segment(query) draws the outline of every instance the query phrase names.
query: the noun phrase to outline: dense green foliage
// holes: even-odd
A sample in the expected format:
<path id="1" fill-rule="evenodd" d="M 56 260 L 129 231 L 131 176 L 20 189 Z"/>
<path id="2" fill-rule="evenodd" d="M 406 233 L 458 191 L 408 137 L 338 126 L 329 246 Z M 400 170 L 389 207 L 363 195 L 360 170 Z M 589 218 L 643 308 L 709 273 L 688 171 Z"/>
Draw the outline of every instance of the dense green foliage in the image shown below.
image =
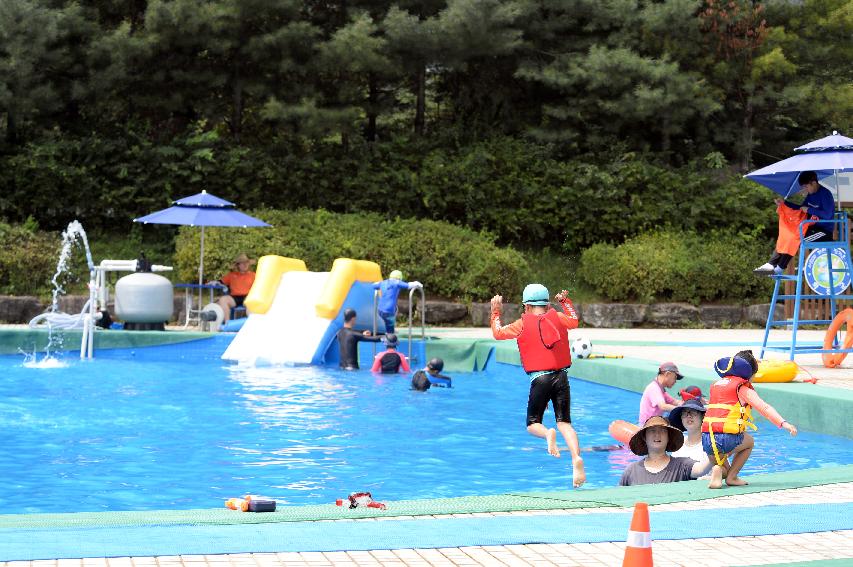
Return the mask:
<path id="1" fill-rule="evenodd" d="M 375 214 L 336 214 L 321 210 L 276 211 L 272 210 L 251 211 L 270 222 L 273 228 L 253 229 L 205 229 L 205 280 L 215 279 L 230 269 L 233 257 L 244 251 L 255 257 L 272 254 L 304 260 L 310 271 L 329 271 L 335 258 L 342 257 L 376 261 L 385 275 L 394 269 L 402 270 L 406 279 L 426 282 L 429 294 L 452 298 L 485 300 L 500 291 L 510 296 L 519 294 L 531 269 L 522 255 L 513 249 L 496 247 L 493 237 L 439 221 L 394 219 L 386 220 Z M 175 258 L 177 277 L 184 281 L 194 281 L 198 268 L 200 229 L 183 227 L 179 233 Z"/>
<path id="2" fill-rule="evenodd" d="M 768 255 L 767 241 L 752 234 L 718 231 L 701 236 L 693 232 L 671 231 L 659 231 L 645 234 L 627 241 L 620 245 L 596 244 L 583 252 L 578 275 L 601 296 L 614 301 L 632 301 L 649 302 L 655 300 L 697 303 L 712 301 L 738 302 L 758 296 L 768 297 L 772 290 L 770 278 L 759 278 L 743 266 L 761 265 Z"/>
<path id="3" fill-rule="evenodd" d="M 502 242 L 526 241 L 521 228 L 554 204 L 575 198 L 585 210 L 636 194 L 639 183 L 661 187 L 682 202 L 708 192 L 712 180 L 685 179 L 685 169 L 705 176 L 693 163 L 735 164 L 738 172 L 788 154 L 793 146 L 837 129 L 849 132 L 853 113 L 853 47 L 847 39 L 853 27 L 851 0 L 770 1 L 763 4 L 745 0 L 618 0 L 466 0 L 317 2 L 312 0 L 4 0 L 0 12 L 0 216 L 19 223 L 32 214 L 44 228 L 58 230 L 76 215 L 88 226 L 122 230 L 129 219 L 204 188 L 248 208 L 321 206 L 339 213 L 372 210 L 387 216 L 442 218 L 494 232 Z M 566 245 L 573 249 L 589 241 L 569 236 Z M 555 239 L 533 232 L 531 244 Z"/>
<path id="4" fill-rule="evenodd" d="M 35 219 L 43 230 L 60 231 L 75 217 L 90 231 L 127 234 L 132 219 L 204 189 L 262 215 L 308 208 L 348 214 L 365 212 L 411 251 L 428 244 L 402 232 L 431 219 L 494 235 L 494 243 L 527 250 L 545 247 L 570 257 L 599 242 L 614 246 L 650 230 L 748 232 L 760 243 L 775 230 L 769 191 L 739 179 L 744 172 L 791 154 L 791 148 L 836 130 L 849 135 L 853 125 L 853 41 L 853 0 L 607 0 L 330 0 L 1 0 L 0 5 L 0 218 L 13 224 Z M 482 298 L 489 295 L 477 281 L 488 269 L 477 262 L 516 263 L 495 251 L 475 260 L 457 255 L 438 268 L 441 293 Z M 360 229 L 343 223 L 352 234 L 330 234 L 333 250 L 303 252 L 322 269 L 327 256 L 358 252 Z M 425 231 L 462 240 L 442 247 L 461 248 L 466 239 L 443 226 Z M 370 256 L 400 266 L 411 259 L 402 251 L 399 256 Z M 117 249 L 142 247 L 140 231 Z M 168 238 L 155 244 L 160 252 L 172 244 Z M 744 257 L 735 271 L 749 271 Z"/>
<path id="5" fill-rule="evenodd" d="M 5 243 L 0 249 L 0 294 L 11 295 L 46 295 L 51 288 L 50 281 L 56 269 L 60 244 L 59 236 L 44 232 L 25 225 L 13 226 L 0 222 L 0 240 Z"/>
<path id="6" fill-rule="evenodd" d="M 663 226 L 702 231 L 726 225 L 734 229 L 775 226 L 770 192 L 723 170 L 691 165 L 674 168 L 652 163 L 645 155 L 613 152 L 601 166 L 580 158 L 560 160 L 550 156 L 547 145 L 500 136 L 461 147 L 434 146 L 425 142 L 411 145 L 399 141 L 354 149 L 342 157 L 330 151 L 308 159 L 275 159 L 261 151 L 228 146 L 213 132 L 175 139 L 172 146 L 156 146 L 140 137 L 127 141 L 96 138 L 33 146 L 8 159 L 8 173 L 18 175 L 14 183 L 0 189 L 0 206 L 13 218 L 37 217 L 42 226 L 62 228 L 72 217 L 80 220 L 88 230 L 116 228 L 126 231 L 132 218 L 169 206 L 169 195 L 190 193 L 178 188 L 200 186 L 219 196 L 237 201 L 244 208 L 322 208 L 338 212 L 374 211 L 390 219 L 398 216 L 441 220 L 495 234 L 499 242 L 530 247 L 547 246 L 574 254 L 597 241 L 617 242 L 651 228 Z M 246 181 L 253 175 L 257 185 Z"/>

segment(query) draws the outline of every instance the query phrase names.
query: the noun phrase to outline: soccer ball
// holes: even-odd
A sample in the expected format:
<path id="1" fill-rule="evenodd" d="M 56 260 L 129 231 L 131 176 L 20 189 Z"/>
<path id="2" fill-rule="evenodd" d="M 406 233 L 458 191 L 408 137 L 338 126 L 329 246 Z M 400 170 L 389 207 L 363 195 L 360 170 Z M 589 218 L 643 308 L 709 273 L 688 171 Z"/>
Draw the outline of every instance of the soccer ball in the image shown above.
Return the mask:
<path id="1" fill-rule="evenodd" d="M 573 356 L 579 359 L 588 358 L 592 352 L 592 342 L 586 337 L 581 336 L 574 339 L 571 344 L 571 351 Z"/>

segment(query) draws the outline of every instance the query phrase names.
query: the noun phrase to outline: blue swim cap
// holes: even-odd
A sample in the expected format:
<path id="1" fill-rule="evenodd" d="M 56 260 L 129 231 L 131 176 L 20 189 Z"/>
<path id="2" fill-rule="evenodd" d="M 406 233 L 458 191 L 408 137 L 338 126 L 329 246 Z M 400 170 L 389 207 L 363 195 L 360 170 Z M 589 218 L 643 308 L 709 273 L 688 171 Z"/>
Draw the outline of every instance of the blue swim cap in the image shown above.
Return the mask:
<path id="1" fill-rule="evenodd" d="M 549 305 L 549 293 L 547 288 L 541 284 L 533 283 L 526 286 L 523 291 L 523 296 L 522 303 L 528 305 L 545 306 Z"/>
<path id="2" fill-rule="evenodd" d="M 750 379 L 753 375 L 753 369 L 749 362 L 739 357 L 735 356 L 733 357 L 725 357 L 718 360 L 715 364 L 714 368 L 716 372 L 720 377 L 729 376 L 736 376 L 746 379 Z"/>

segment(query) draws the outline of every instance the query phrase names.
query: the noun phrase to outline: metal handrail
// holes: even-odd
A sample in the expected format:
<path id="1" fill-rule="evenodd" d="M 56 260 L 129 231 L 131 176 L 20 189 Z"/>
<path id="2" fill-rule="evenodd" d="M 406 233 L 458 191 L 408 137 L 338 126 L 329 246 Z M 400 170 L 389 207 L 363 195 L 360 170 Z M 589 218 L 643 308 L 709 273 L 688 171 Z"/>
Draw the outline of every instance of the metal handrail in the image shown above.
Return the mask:
<path id="1" fill-rule="evenodd" d="M 416 289 L 420 291 L 421 301 L 421 340 L 425 342 L 425 317 L 426 307 L 425 294 L 423 286 L 419 286 L 418 288 L 413 288 L 409 290 L 409 302 L 408 325 L 408 351 L 409 361 L 412 362 L 412 323 L 413 301 L 413 296 Z"/>
<path id="2" fill-rule="evenodd" d="M 378 330 L 378 304 L 380 292 L 378 289 L 374 290 L 373 312 L 373 321 L 372 334 L 374 337 L 377 336 Z M 375 358 L 376 352 L 376 348 L 377 342 L 372 342 L 373 354 Z"/>

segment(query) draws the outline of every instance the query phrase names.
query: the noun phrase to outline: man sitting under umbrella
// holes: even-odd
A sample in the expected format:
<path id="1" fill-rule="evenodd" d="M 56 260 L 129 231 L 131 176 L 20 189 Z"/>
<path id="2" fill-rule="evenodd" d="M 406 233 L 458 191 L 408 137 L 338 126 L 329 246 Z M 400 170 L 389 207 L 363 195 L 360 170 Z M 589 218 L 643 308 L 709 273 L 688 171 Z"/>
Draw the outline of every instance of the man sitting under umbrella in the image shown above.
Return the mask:
<path id="1" fill-rule="evenodd" d="M 803 171 L 798 178 L 798 183 L 805 195 L 803 202 L 799 204 L 777 198 L 775 200 L 780 217 L 779 236 L 774 254 L 768 262 L 753 271 L 758 275 L 781 275 L 800 246 L 799 223 L 807 217 L 817 221 L 834 219 L 835 202 L 832 193 L 818 183 L 818 179 L 815 171 Z M 831 241 L 834 227 L 833 223 L 815 222 L 807 226 L 804 237 L 807 242 Z"/>
<path id="2" fill-rule="evenodd" d="M 255 273 L 249 270 L 250 266 L 254 264 L 255 260 L 250 259 L 245 253 L 240 253 L 233 261 L 234 269 L 218 280 L 209 283 L 219 283 L 227 287 L 228 291 L 217 300 L 217 304 L 222 308 L 224 315 L 223 323 L 229 322 L 231 309 L 242 306 L 255 280 Z"/>

